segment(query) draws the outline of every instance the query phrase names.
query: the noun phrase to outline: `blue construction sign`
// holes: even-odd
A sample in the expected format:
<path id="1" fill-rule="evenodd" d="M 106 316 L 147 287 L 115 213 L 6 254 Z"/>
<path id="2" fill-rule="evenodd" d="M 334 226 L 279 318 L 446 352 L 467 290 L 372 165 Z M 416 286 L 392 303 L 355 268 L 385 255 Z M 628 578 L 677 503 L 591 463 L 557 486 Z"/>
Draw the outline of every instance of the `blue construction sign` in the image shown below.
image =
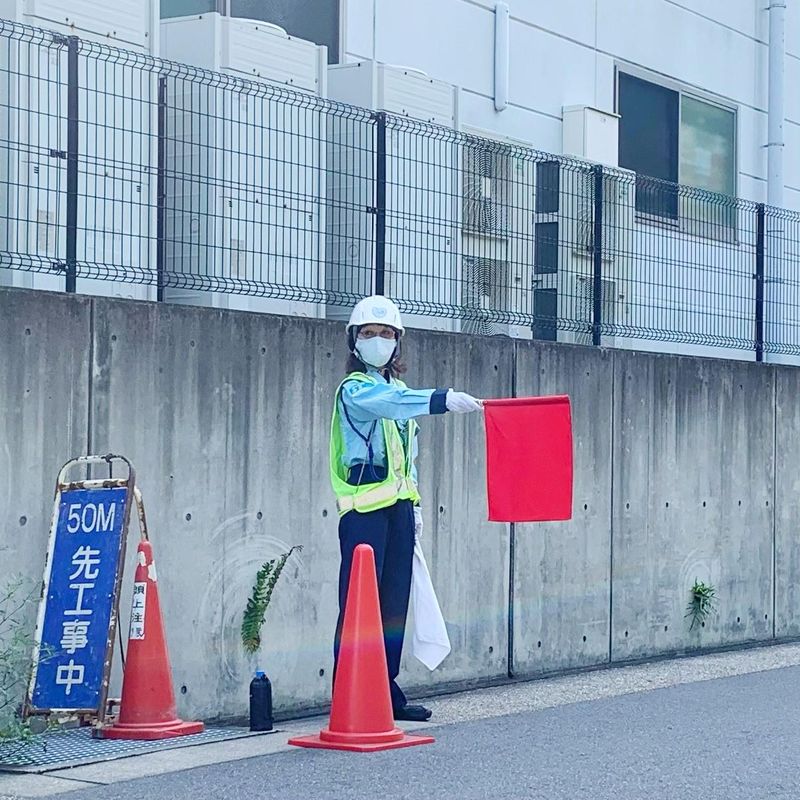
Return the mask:
<path id="1" fill-rule="evenodd" d="M 116 620 L 115 610 L 126 528 L 126 515 L 130 494 L 128 486 L 96 487 L 96 481 L 91 488 L 70 488 L 57 494 L 57 517 L 51 533 L 44 585 L 37 629 L 38 656 L 32 679 L 28 707 L 33 711 L 64 710 L 100 713 L 106 698 Z"/>

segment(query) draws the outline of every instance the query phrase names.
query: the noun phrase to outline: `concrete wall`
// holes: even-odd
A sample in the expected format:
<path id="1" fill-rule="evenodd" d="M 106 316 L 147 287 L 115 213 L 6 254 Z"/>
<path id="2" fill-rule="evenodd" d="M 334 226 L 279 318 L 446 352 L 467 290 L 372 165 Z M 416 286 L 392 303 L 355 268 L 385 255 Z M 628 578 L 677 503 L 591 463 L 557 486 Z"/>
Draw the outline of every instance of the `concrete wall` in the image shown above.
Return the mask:
<path id="1" fill-rule="evenodd" d="M 483 426 L 478 417 L 447 416 L 422 420 L 420 478 L 426 527 L 423 540 L 453 644 L 453 654 L 432 674 L 405 655 L 405 684 L 415 690 L 504 679 L 509 671 L 509 620 L 513 629 L 511 668 L 521 676 L 800 633 L 800 548 L 797 544 L 800 373 L 789 367 L 414 331 L 408 339 L 410 385 L 452 385 L 485 397 L 561 393 L 572 396 L 575 440 L 574 519 L 567 523 L 513 526 L 486 522 Z M 40 579 L 56 474 L 63 461 L 86 450 L 123 452 L 136 465 L 156 553 L 178 700 L 183 713 L 208 718 L 245 715 L 249 675 L 257 664 L 269 669 L 280 711 L 320 706 L 329 698 L 338 560 L 335 505 L 328 485 L 327 442 L 331 397 L 342 373 L 342 330 L 337 323 L 175 306 L 0 289 L 0 418 L 3 426 L 0 450 L 1 546 L 5 569 Z M 289 563 L 268 613 L 261 657 L 248 660 L 238 644 L 241 614 L 259 564 L 297 543 L 305 545 L 301 557 Z M 690 633 L 684 615 L 694 578 L 711 580 L 719 593 L 719 612 L 706 627 Z M 132 574 L 127 571 L 122 608 L 127 609 Z M 131 561 L 137 534 L 133 526 L 128 557 Z"/>
<path id="2" fill-rule="evenodd" d="M 19 291 L 0 290 L 0 459 L 0 562 L 8 573 L 19 571 L 41 577 L 52 508 L 53 494 L 58 471 L 71 455 L 85 452 L 87 445 L 91 334 L 91 300 L 72 296 Z"/>
<path id="3" fill-rule="evenodd" d="M 775 528 L 775 601 L 774 620 L 776 636 L 795 636 L 800 635 L 800 545 L 798 518 L 798 499 L 800 495 L 800 471 L 798 467 L 800 448 L 800 369 L 783 369 L 776 373 L 775 500 L 774 504 Z"/>
<path id="4" fill-rule="evenodd" d="M 610 559 L 612 466 L 613 352 L 576 346 L 519 343 L 517 353 L 516 386 L 518 396 L 568 394 L 572 404 L 574 444 L 574 514 L 570 523 L 518 524 L 515 532 L 514 609 L 514 671 L 525 674 L 598 664 L 609 659 Z"/>
<path id="5" fill-rule="evenodd" d="M 652 356 L 618 351 L 614 359 L 614 460 L 612 506 L 612 659 L 623 659 L 696 646 L 768 638 L 772 635 L 775 394 L 775 372 L 738 362 Z M 714 584 L 719 595 L 719 612 L 705 628 L 688 635 L 684 618 L 688 589 L 696 579 Z"/>
<path id="6" fill-rule="evenodd" d="M 92 448 L 125 453 L 137 466 L 159 567 L 176 686 L 185 686 L 184 704 L 201 717 L 241 713 L 244 688 L 255 665 L 244 657 L 239 642 L 240 618 L 259 565 L 295 544 L 304 544 L 303 556 L 287 568 L 269 616 L 264 660 L 271 672 L 292 677 L 276 683 L 276 701 L 284 707 L 320 703 L 327 697 L 331 659 L 330 634 L 334 624 L 338 556 L 333 504 L 327 486 L 327 449 L 328 399 L 338 376 L 340 361 L 333 349 L 334 324 L 305 325 L 297 319 L 165 305 L 99 301 L 95 308 L 92 414 Z"/>

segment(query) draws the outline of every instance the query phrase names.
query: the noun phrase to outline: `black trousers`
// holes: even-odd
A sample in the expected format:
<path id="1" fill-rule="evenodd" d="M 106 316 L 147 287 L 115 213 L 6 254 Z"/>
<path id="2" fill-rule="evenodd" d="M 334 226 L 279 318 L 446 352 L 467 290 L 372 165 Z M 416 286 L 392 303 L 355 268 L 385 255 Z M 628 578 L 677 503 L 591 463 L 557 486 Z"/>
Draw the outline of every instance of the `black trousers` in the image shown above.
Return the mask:
<path id="1" fill-rule="evenodd" d="M 413 506 L 411 500 L 400 500 L 390 507 L 366 513 L 350 511 L 340 519 L 339 528 L 341 559 L 339 578 L 339 613 L 334 646 L 335 663 L 337 663 L 354 547 L 362 543 L 370 545 L 374 551 L 391 697 L 393 708 L 402 708 L 406 703 L 406 698 L 396 681 L 399 671 L 410 592 L 415 528 Z"/>

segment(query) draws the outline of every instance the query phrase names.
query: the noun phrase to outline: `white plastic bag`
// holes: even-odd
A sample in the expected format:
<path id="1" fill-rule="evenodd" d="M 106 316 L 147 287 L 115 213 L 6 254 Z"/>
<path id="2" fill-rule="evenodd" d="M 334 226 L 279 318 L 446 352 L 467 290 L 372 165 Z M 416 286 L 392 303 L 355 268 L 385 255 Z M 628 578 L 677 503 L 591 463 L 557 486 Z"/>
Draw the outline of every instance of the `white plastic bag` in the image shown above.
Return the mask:
<path id="1" fill-rule="evenodd" d="M 411 594 L 413 631 L 412 638 L 412 654 L 430 670 L 434 670 L 450 652 L 451 647 L 444 620 L 435 592 L 427 565 L 418 539 L 415 539 L 412 571 Z"/>

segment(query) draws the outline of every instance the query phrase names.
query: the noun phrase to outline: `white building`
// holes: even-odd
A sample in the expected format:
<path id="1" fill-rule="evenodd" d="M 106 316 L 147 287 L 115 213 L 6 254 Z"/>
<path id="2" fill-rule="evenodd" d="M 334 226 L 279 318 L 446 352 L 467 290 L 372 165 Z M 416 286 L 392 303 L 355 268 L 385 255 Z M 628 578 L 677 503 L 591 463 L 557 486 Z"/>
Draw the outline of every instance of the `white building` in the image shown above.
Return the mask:
<path id="1" fill-rule="evenodd" d="M 641 110 L 650 109 L 650 135 L 654 134 L 657 111 L 663 138 L 628 140 L 645 122 L 631 111 L 620 119 L 621 166 L 637 167 L 636 160 L 650 155 L 662 178 L 766 202 L 769 20 L 768 0 L 563 0 L 559 3 L 509 0 L 507 106 L 499 112 L 495 107 L 496 91 L 504 76 L 495 74 L 496 1 L 483 0 L 341 0 L 341 60 L 369 59 L 412 66 L 461 87 L 460 116 L 463 127 L 506 136 L 551 153 L 562 153 L 562 123 L 564 107 L 584 105 L 619 114 L 633 76 Z M 784 183 L 783 206 L 800 210 L 800 94 L 794 89 L 800 82 L 800 7 L 788 0 L 785 15 Z"/>
<path id="2" fill-rule="evenodd" d="M 758 288 L 765 292 L 764 339 L 800 357 L 800 216 L 760 215 L 756 202 L 800 210 L 800 13 L 796 0 L 506 0 L 160 0 L 161 44 L 155 19 L 158 0 L 119 3 L 110 20 L 86 11 L 102 3 L 58 0 L 46 3 L 0 0 L 6 17 L 101 41 L 115 35 L 118 45 L 265 83 L 286 84 L 285 67 L 305 65 L 287 84 L 314 97 L 301 117 L 287 113 L 285 99 L 252 97 L 236 83 L 225 91 L 238 110 L 231 116 L 197 103 L 212 75 L 187 88 L 180 69 L 167 80 L 166 135 L 157 133 L 156 62 L 141 67 L 86 57 L 83 70 L 102 64 L 101 77 L 80 76 L 88 127 L 79 129 L 87 168 L 80 171 L 76 262 L 101 265 L 99 276 L 117 269 L 154 271 L 157 235 L 166 242 L 164 270 L 196 273 L 202 280 L 183 300 L 289 313 L 342 315 L 343 308 L 326 308 L 321 290 L 356 297 L 380 284 L 418 314 L 411 322 L 428 327 L 587 342 L 602 308 L 602 344 L 648 347 L 648 340 L 670 339 L 669 349 L 752 357 Z M 32 105 L 10 96 L 6 139 L 18 145 L 38 124 L 49 148 L 46 164 L 11 163 L 4 209 L 6 251 L 63 262 L 63 158 L 41 116 L 53 99 L 42 90 Z M 282 300 L 263 303 L 206 291 L 217 276 Z M 155 288 L 86 278 L 77 290 L 152 297 Z M 165 230 L 158 234 L 156 183 L 158 136 L 165 142 Z M 7 271 L 0 280 L 47 288 L 63 277 Z M 214 35 L 221 48 L 200 46 L 190 28 L 249 32 L 245 37 Z M 175 149 L 183 136 L 209 163 L 200 172 Z M 324 96 L 368 109 L 360 114 L 324 105 Z M 12 72 L 25 72 L 12 44 L 6 56 Z M 378 157 L 380 111 L 390 112 Z M 132 75 L 141 79 L 144 98 L 124 82 Z M 404 124 L 403 116 L 440 126 L 436 129 Z M 65 53 L 45 53 L 63 73 Z M 264 108 L 283 124 L 256 122 Z M 674 183 L 716 194 L 677 193 Z M 764 267 L 764 285 L 753 279 L 759 257 Z M 570 164 L 551 159 L 547 153 L 582 158 Z M 602 243 L 597 238 L 598 209 L 603 208 Z M 594 207 L 594 190 L 603 185 L 603 203 Z M 605 178 L 593 173 L 592 162 L 605 165 Z M 20 80 L 44 82 L 35 70 Z M 169 134 L 180 116 L 183 134 Z"/>
<path id="3" fill-rule="evenodd" d="M 565 107 L 584 105 L 617 114 L 623 110 L 626 75 L 640 79 L 638 99 L 661 108 L 660 119 L 674 151 L 666 153 L 663 142 L 647 142 L 663 178 L 766 203 L 770 15 L 769 6 L 785 5 L 785 44 L 782 64 L 786 89 L 783 118 L 784 182 L 783 207 L 800 210 L 800 94 L 795 89 L 800 79 L 800 9 L 794 0 L 562 0 L 556 3 L 533 0 L 278 0 L 265 5 L 253 0 L 161 0 L 162 17 L 218 8 L 237 16 L 268 17 L 292 34 L 327 45 L 330 63 L 370 60 L 424 70 L 430 77 L 460 87 L 459 116 L 462 128 L 508 137 L 549 153 L 563 153 L 562 124 Z M 507 70 L 495 70 L 497 7 L 508 9 Z M 627 134 L 640 120 L 621 118 L 620 131 L 624 151 Z M 507 106 L 497 111 L 495 100 L 507 85 Z M 712 144 L 717 154 L 711 164 L 707 151 Z M 625 153 L 622 162 L 635 160 L 636 153 Z"/>
<path id="4" fill-rule="evenodd" d="M 793 90 L 800 77 L 800 13 L 797 2 L 778 0 L 566 0 L 554 4 L 525 0 L 278 0 L 265 7 L 253 0 L 162 0 L 162 17 L 186 13 L 187 7 L 253 17 L 262 14 L 291 33 L 327 46 L 332 64 L 379 63 L 425 73 L 434 83 L 457 86 L 456 129 L 462 133 L 521 144 L 546 153 L 570 155 L 623 169 L 604 184 L 603 321 L 617 328 L 615 339 L 604 334 L 603 343 L 648 348 L 648 330 L 677 331 L 689 346 L 674 342 L 667 349 L 733 355 L 739 340 L 741 357 L 753 357 L 756 233 L 756 207 L 648 188 L 641 176 L 800 211 L 800 94 Z M 560 171 L 556 163 L 526 163 L 524 156 L 482 153 L 467 145 L 454 169 L 468 176 L 455 193 L 471 194 L 448 219 L 464 233 L 438 250 L 404 232 L 406 246 L 428 254 L 421 271 L 449 278 L 427 288 L 429 297 L 443 297 L 446 286 L 466 286 L 447 300 L 454 305 L 478 303 L 522 316 L 543 313 L 590 323 L 592 310 L 592 209 L 575 198 L 590 196 L 591 173 Z M 798 348 L 797 273 L 799 223 L 767 218 L 765 339 Z M 476 199 L 510 207 L 504 239 L 490 230 L 465 233 Z M 558 339 L 587 342 L 587 326 L 581 333 L 559 331 Z M 347 88 L 339 95 L 333 80 L 330 97 L 356 103 Z M 489 331 L 525 335 L 524 327 L 489 327 Z M 503 287 L 495 296 L 478 297 L 492 282 Z M 725 344 L 724 349 L 695 346 L 697 342 Z M 561 195 L 549 198 L 554 179 Z"/>

